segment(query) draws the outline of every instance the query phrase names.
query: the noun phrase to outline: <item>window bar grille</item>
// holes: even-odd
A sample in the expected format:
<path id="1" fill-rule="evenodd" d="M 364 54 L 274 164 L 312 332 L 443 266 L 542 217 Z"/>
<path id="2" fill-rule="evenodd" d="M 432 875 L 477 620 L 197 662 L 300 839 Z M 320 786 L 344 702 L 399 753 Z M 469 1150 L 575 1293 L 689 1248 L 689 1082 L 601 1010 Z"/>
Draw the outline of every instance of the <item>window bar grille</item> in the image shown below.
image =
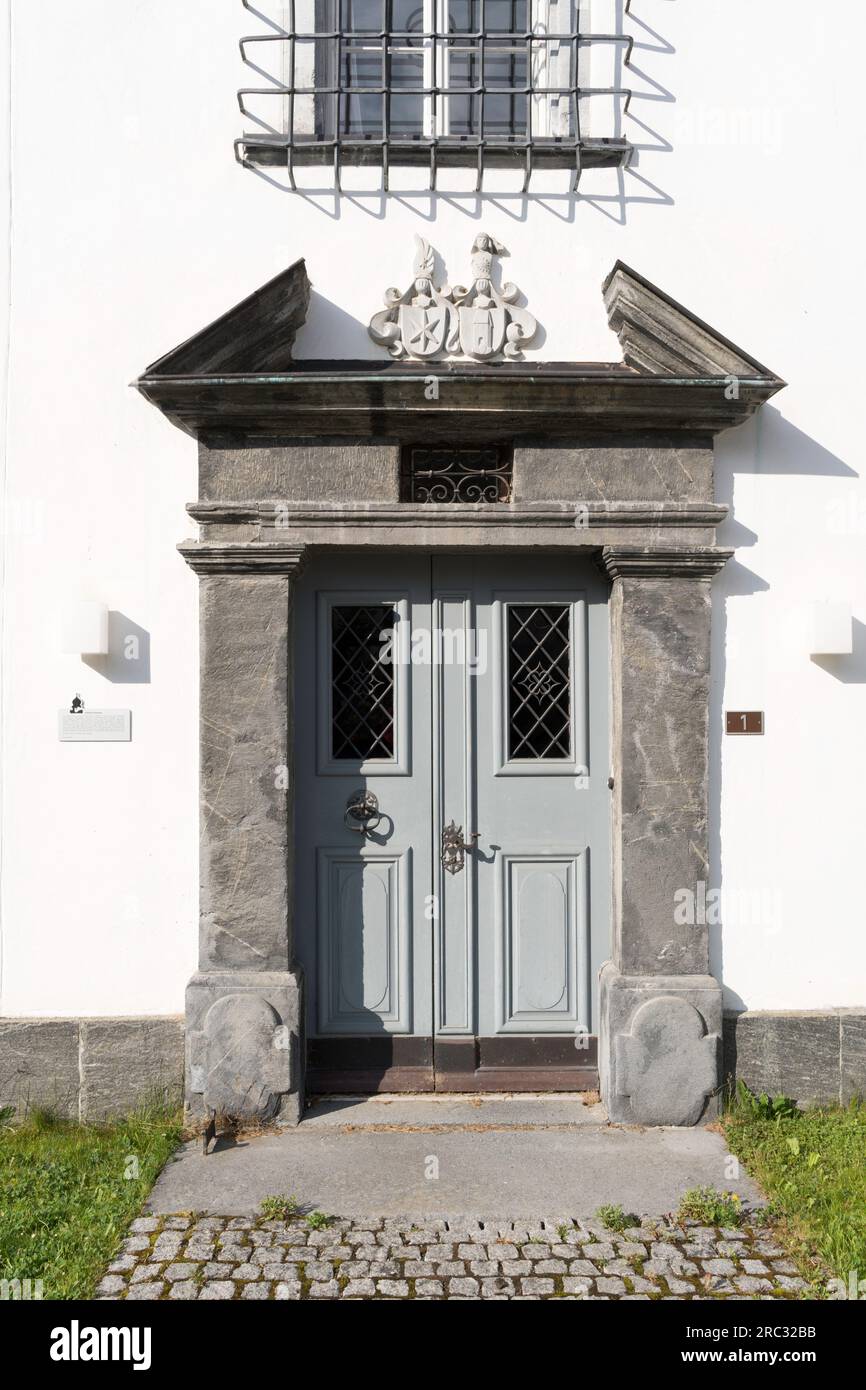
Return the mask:
<path id="1" fill-rule="evenodd" d="M 389 190 L 389 146 L 390 124 L 391 35 L 390 30 L 392 17 L 391 10 L 392 0 L 382 0 L 382 21 L 383 37 L 379 40 L 382 46 L 381 63 L 381 79 L 383 83 L 382 102 L 382 153 L 383 189 L 386 194 Z"/>
<path id="2" fill-rule="evenodd" d="M 295 98 L 296 58 L 296 43 L 295 0 L 290 0 L 289 19 L 291 37 L 287 41 L 289 45 L 289 87 L 287 117 L 287 132 L 294 132 Z M 294 141 L 290 138 L 287 142 L 287 174 L 291 189 L 296 192 L 297 188 L 294 172 Z"/>
<path id="3" fill-rule="evenodd" d="M 449 504 L 468 503 L 474 505 L 511 503 L 513 493 L 513 450 L 498 446 L 450 449 L 446 447 L 404 446 L 401 453 L 400 494 L 401 502 L 421 504 Z"/>
<path id="4" fill-rule="evenodd" d="M 278 42 L 289 44 L 289 82 L 261 88 L 247 87 L 237 90 L 240 114 L 262 125 L 266 124 L 247 106 L 246 97 L 287 96 L 286 164 L 290 187 L 297 189 L 295 173 L 299 148 L 314 156 L 332 149 L 335 188 L 340 193 L 343 150 L 363 151 L 379 143 L 386 191 L 394 152 L 428 146 L 430 159 L 430 190 L 435 191 L 442 154 L 475 147 L 476 192 L 482 192 L 486 151 L 523 153 L 523 192 L 527 192 L 535 169 L 532 106 L 533 97 L 567 95 L 573 104 L 573 133 L 568 141 L 559 136 L 551 143 L 557 148 L 572 144 L 575 158 L 572 192 L 577 191 L 584 165 L 579 99 L 603 96 L 624 98 L 622 114 L 628 115 L 633 91 L 625 86 L 580 87 L 578 57 L 579 47 L 602 43 L 624 46 L 623 66 L 630 69 L 635 36 L 624 34 L 583 34 L 578 27 L 554 36 L 558 44 L 569 43 L 572 70 L 568 87 L 536 86 L 532 79 L 531 4 L 527 11 L 525 32 L 507 35 L 515 47 L 521 38 L 531 59 L 525 84 L 516 84 L 512 58 L 511 86 L 494 88 L 498 96 L 507 96 L 513 113 L 516 97 L 521 96 L 526 106 L 526 136 L 488 137 L 485 98 L 487 94 L 485 0 L 478 0 L 480 28 L 451 32 L 434 17 L 432 30 L 392 31 L 391 0 L 383 0 L 383 25 L 378 35 L 362 30 L 364 38 L 378 37 L 383 47 L 381 87 L 351 82 L 351 69 L 343 76 L 344 45 L 343 0 L 334 0 L 335 29 L 299 33 L 296 26 L 296 0 L 289 0 L 289 28 L 274 26 L 276 33 L 246 35 L 238 42 L 243 63 L 258 71 L 247 51 L 247 45 Z M 432 123 L 430 136 L 391 140 L 391 48 L 393 40 L 431 45 L 431 83 L 402 87 L 401 95 L 418 95 L 431 101 Z M 450 40 L 477 43 L 480 81 L 467 84 L 471 128 L 471 101 L 478 98 L 477 133 L 452 142 L 438 131 L 448 109 L 448 88 L 441 82 L 438 49 Z M 297 38 L 314 41 L 314 55 L 320 45 L 329 44 L 336 63 L 333 86 L 326 82 L 302 87 L 297 86 L 296 45 Z M 312 97 L 315 124 L 317 101 L 333 97 L 334 116 L 333 136 L 299 140 L 295 137 L 296 97 Z M 383 132 L 379 140 L 351 135 L 350 97 L 380 93 L 383 105 Z M 256 167 L 248 147 L 257 145 L 255 138 L 245 134 L 234 141 L 235 158 L 244 166 Z M 283 141 L 265 137 L 260 146 L 277 149 Z M 262 19 L 252 0 L 242 0 L 243 7 Z M 543 41 L 548 71 L 551 36 Z M 341 100 L 345 103 L 346 133 L 341 126 Z M 627 160 L 628 143 L 620 141 L 619 152 Z M 624 14 L 631 13 L 631 0 L 626 0 Z"/>
<path id="5" fill-rule="evenodd" d="M 430 69 L 431 94 L 430 99 L 430 172 L 429 191 L 434 191 L 436 187 L 437 167 L 436 161 L 437 143 L 436 136 L 439 126 L 438 52 L 440 45 L 438 39 L 438 21 L 440 0 L 434 0 L 434 22 L 433 26 L 434 36 L 431 44 Z M 445 0 L 443 30 L 447 30 L 447 0 Z M 442 106 L 443 128 L 446 109 L 444 100 Z M 422 40 L 422 48 L 426 44 L 428 40 Z M 445 65 L 443 56 L 443 79 Z M 422 129 L 424 116 L 422 106 Z"/>
<path id="6" fill-rule="evenodd" d="M 486 56 L 485 44 L 486 40 L 485 9 L 486 0 L 479 0 L 479 31 L 478 35 L 479 51 L 479 72 L 480 84 L 479 93 L 477 162 L 476 183 L 476 193 L 481 193 L 483 186 L 483 158 L 485 147 L 485 97 L 486 93 L 485 82 Z M 472 124 L 471 117 L 471 104 L 473 99 L 470 95 L 470 129 Z"/>
<path id="7" fill-rule="evenodd" d="M 528 192 L 532 173 L 532 135 L 533 101 L 532 91 L 533 83 L 533 46 L 531 22 L 532 18 L 532 0 L 526 0 L 527 7 L 526 70 L 528 82 L 528 88 L 524 98 L 526 114 L 526 139 L 524 173 L 522 188 L 524 194 Z M 546 63 L 549 71 L 550 45 L 545 44 Z M 511 27 L 516 28 L 516 23 Z"/>
<path id="8" fill-rule="evenodd" d="M 580 108 L 580 90 L 578 85 L 579 73 L 579 55 L 580 47 L 579 38 L 572 37 L 570 44 L 570 52 L 569 56 L 571 84 L 569 90 L 569 99 L 573 106 L 575 169 L 571 187 L 572 194 L 577 194 L 582 174 Z"/>
<path id="9" fill-rule="evenodd" d="M 336 60 L 334 102 L 334 175 L 336 192 L 341 192 L 341 103 L 343 44 L 343 5 L 349 0 L 333 0 L 337 20 L 336 41 Z M 345 99 L 347 113 L 350 106 L 348 92 Z M 287 135 L 290 140 L 294 141 L 294 131 L 290 130 Z"/>

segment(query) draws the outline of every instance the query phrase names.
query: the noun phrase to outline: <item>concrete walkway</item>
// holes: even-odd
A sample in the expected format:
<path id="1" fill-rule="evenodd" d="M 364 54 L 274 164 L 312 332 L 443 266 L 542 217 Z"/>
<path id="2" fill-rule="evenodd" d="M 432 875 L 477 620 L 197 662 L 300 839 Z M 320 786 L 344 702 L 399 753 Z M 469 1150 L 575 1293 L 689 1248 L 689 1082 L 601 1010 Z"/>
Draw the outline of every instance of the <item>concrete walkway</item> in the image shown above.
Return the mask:
<path id="1" fill-rule="evenodd" d="M 321 1101 L 297 1129 L 220 1143 L 206 1158 L 193 1143 L 166 1167 L 152 1194 L 148 1215 L 135 1221 L 96 1293 L 102 1299 L 206 1301 L 353 1300 L 537 1300 L 795 1299 L 810 1295 L 799 1271 L 751 1205 L 760 1195 L 745 1174 L 736 1175 L 720 1135 L 705 1128 L 644 1130 L 610 1126 L 600 1105 L 588 1106 L 580 1096 L 499 1096 L 355 1097 Z M 744 1218 L 730 1230 L 667 1218 L 685 1191 L 698 1185 L 737 1192 L 744 1200 Z M 622 1231 L 609 1229 L 593 1213 L 607 1203 L 621 1205 L 630 1218 Z M 267 1196 L 294 1196 L 298 1208 L 264 1220 L 259 1203 Z"/>
<path id="2" fill-rule="evenodd" d="M 203 1158 L 200 1143 L 190 1143 L 167 1166 L 151 1194 L 148 1210 L 156 1215 L 190 1211 L 228 1217 L 257 1215 L 264 1196 L 294 1195 L 302 1211 L 315 1209 L 342 1217 L 520 1217 L 547 1212 L 590 1218 L 602 1204 L 615 1203 L 644 1216 L 660 1216 L 675 1209 L 683 1192 L 699 1185 L 734 1191 L 747 1202 L 759 1201 L 759 1192 L 745 1174 L 734 1175 L 722 1136 L 706 1129 L 642 1129 L 610 1126 L 600 1105 L 586 1106 L 580 1096 L 437 1096 L 337 1098 L 316 1103 L 298 1129 L 220 1142 Z"/>

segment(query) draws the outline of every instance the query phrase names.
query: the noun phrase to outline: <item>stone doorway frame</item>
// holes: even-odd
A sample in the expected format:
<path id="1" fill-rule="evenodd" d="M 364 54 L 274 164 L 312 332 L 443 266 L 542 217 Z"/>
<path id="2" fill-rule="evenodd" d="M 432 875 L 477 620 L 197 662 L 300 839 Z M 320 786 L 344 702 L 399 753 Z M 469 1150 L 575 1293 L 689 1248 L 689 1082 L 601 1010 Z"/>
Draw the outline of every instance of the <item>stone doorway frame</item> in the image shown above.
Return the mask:
<path id="1" fill-rule="evenodd" d="M 785 383 L 620 262 L 604 283 L 605 304 L 624 351 L 622 364 L 441 365 L 439 398 L 427 399 L 428 364 L 293 363 L 291 341 L 306 312 L 310 286 L 300 261 L 149 370 L 135 384 L 170 420 L 200 440 L 199 500 L 188 508 L 202 535 L 178 548 L 200 579 L 201 890 L 198 969 L 187 989 L 187 1104 L 194 1117 L 219 1112 L 298 1123 L 304 1104 L 304 984 L 294 956 L 294 811 L 292 791 L 293 586 L 311 548 L 570 551 L 594 557 L 611 583 L 611 958 L 601 972 L 598 1064 L 603 1098 L 613 1121 L 692 1125 L 712 1107 L 721 1076 L 722 994 L 709 969 L 707 927 L 676 924 L 673 894 L 707 877 L 710 582 L 733 552 L 715 544 L 715 529 L 728 511 L 713 502 L 712 442 L 718 431 L 743 421 Z M 456 439 L 511 443 L 515 450 L 515 500 L 507 504 L 412 504 L 399 501 L 399 450 L 407 441 Z"/>

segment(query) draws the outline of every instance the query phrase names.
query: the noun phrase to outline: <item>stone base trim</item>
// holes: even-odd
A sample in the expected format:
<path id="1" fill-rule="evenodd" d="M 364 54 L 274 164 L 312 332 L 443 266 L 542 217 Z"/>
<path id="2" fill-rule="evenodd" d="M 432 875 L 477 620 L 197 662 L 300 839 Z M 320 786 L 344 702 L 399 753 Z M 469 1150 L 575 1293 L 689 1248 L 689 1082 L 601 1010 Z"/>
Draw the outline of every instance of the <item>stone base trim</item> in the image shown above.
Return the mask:
<path id="1" fill-rule="evenodd" d="M 722 1001 L 720 984 L 709 975 L 649 976 L 624 975 L 609 961 L 602 969 L 600 979 L 600 1019 L 599 1064 L 602 1098 L 612 1122 L 654 1125 L 690 1126 L 715 1114 L 721 1071 Z"/>
<path id="2" fill-rule="evenodd" d="M 866 1007 L 810 1011 L 748 1011 L 724 1014 L 724 1072 L 729 1081 L 743 1080 L 756 1094 L 787 1095 L 803 1106 L 845 1104 L 857 1095 L 866 1097 Z"/>
<path id="3" fill-rule="evenodd" d="M 127 1113 L 144 1103 L 159 1100 L 173 1105 L 182 1099 L 183 1076 L 184 1020 L 175 1016 L 144 1016 L 140 1017 L 54 1018 L 0 1018 L 0 1108 L 13 1105 L 19 1119 L 35 1108 L 48 1108 L 64 1118 L 92 1122 Z"/>

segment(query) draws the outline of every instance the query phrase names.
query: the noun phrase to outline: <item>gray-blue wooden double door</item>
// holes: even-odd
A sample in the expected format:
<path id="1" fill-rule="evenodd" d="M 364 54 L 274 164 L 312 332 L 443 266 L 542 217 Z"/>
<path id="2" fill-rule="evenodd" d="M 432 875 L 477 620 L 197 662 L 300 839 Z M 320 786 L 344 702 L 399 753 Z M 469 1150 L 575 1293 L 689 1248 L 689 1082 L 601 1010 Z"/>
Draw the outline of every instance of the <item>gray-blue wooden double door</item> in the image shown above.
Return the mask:
<path id="1" fill-rule="evenodd" d="M 351 553 L 317 557 L 299 582 L 296 603 L 296 939 L 306 978 L 309 1057 L 315 1089 L 404 1086 L 461 1088 L 469 1071 L 486 1076 L 486 1085 L 544 1085 L 544 1075 L 563 1074 L 559 1085 L 591 1083 L 595 974 L 608 953 L 608 645 L 606 587 L 589 563 L 551 554 L 442 555 Z"/>

